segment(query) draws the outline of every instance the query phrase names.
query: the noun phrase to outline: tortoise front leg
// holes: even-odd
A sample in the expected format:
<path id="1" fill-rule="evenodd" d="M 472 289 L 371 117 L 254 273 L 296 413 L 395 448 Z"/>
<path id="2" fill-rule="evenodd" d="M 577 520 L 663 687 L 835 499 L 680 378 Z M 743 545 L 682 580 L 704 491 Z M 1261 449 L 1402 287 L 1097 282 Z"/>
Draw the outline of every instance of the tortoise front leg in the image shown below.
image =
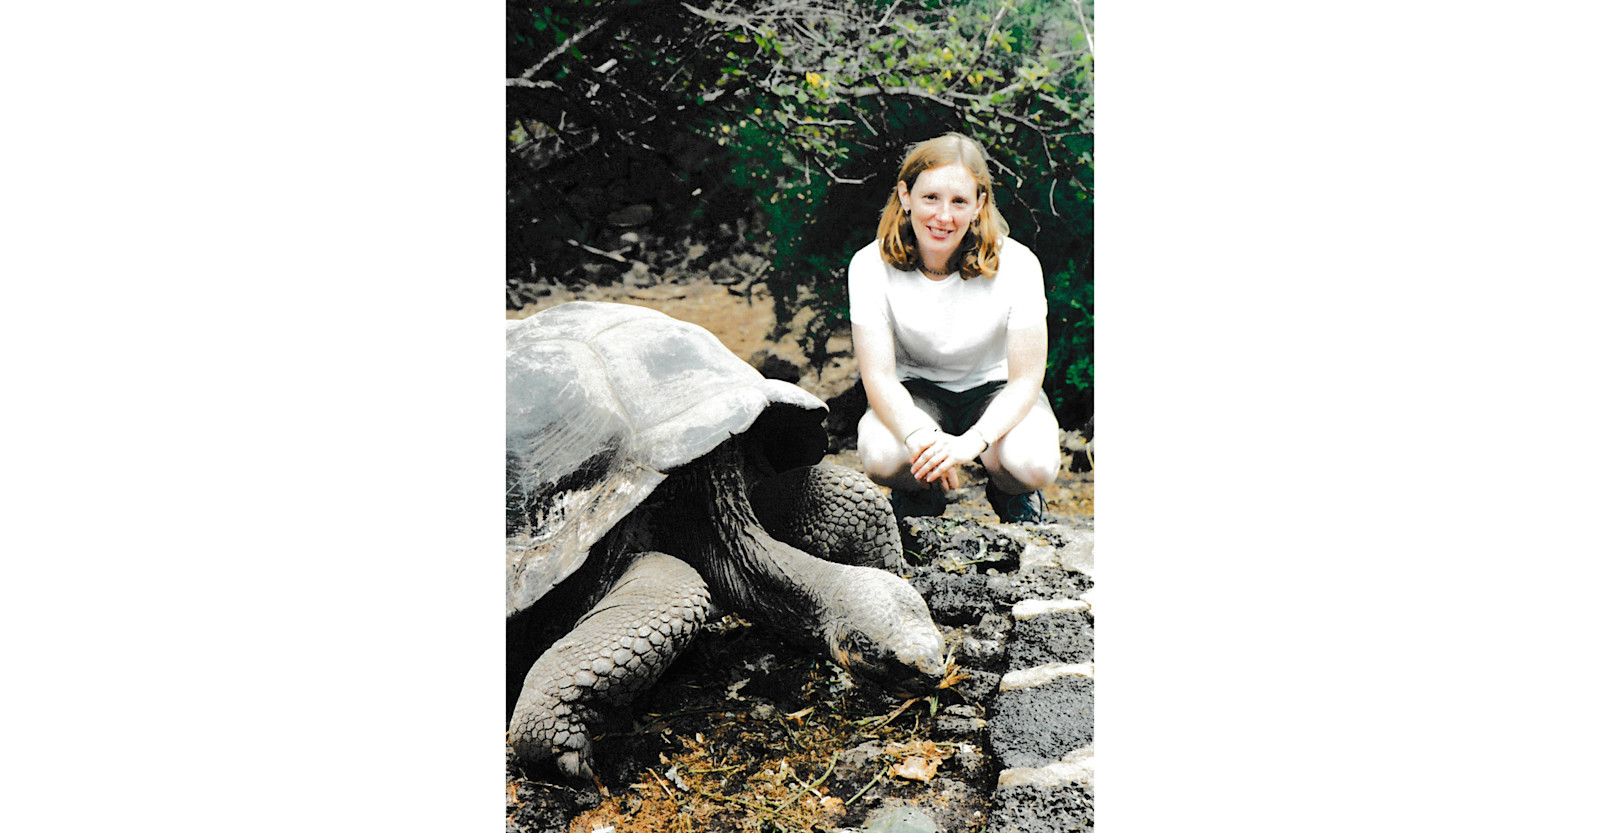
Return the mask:
<path id="1" fill-rule="evenodd" d="M 750 490 L 750 503 L 762 527 L 775 538 L 808 553 L 832 562 L 881 568 L 900 574 L 909 573 L 892 507 L 880 488 L 861 472 L 829 463 L 795 468 L 764 479 Z"/>
<path id="2" fill-rule="evenodd" d="M 564 636 L 539 657 L 527 674 L 509 725 L 508 738 L 515 758 L 526 765 L 554 758 L 561 771 L 569 776 L 593 778 L 591 735 L 605 717 L 628 706 L 637 694 L 654 682 L 706 621 L 710 603 L 706 584 L 694 569 L 681 560 L 660 552 L 638 555 L 609 592 Z"/>

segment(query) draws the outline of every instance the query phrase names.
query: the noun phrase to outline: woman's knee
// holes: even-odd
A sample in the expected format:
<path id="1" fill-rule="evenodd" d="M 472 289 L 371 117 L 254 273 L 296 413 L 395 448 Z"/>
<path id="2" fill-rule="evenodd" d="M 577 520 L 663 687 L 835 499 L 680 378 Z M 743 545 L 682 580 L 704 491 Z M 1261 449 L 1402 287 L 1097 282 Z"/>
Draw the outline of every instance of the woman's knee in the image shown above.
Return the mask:
<path id="1" fill-rule="evenodd" d="M 1000 448 L 992 466 L 985 461 L 992 475 L 999 475 L 1000 485 L 1007 491 L 1018 492 L 1038 490 L 1053 482 L 1059 473 L 1061 464 L 1059 449 L 1039 446 L 1024 448 L 1014 443 L 1007 447 Z"/>
<path id="2" fill-rule="evenodd" d="M 895 459 L 892 455 L 876 453 L 866 445 L 859 445 L 859 450 L 864 473 L 872 480 L 881 485 L 891 485 L 893 481 L 898 480 L 901 474 L 908 469 L 907 461 Z"/>
<path id="3" fill-rule="evenodd" d="M 1060 471 L 1061 461 L 1059 450 L 1051 450 L 1055 453 L 1046 452 L 1011 460 L 1008 465 L 1003 455 L 1002 464 L 1010 475 L 1027 491 L 1042 489 L 1056 479 Z"/>
<path id="4" fill-rule="evenodd" d="M 997 449 L 996 461 L 1001 469 L 1025 491 L 1037 490 L 1053 482 L 1059 474 L 1063 462 L 1055 430 L 1015 430 L 1004 438 Z M 1041 424 L 1030 426 L 1019 426 L 1019 429 L 1034 428 L 1042 429 L 1052 427 Z"/>
<path id="5" fill-rule="evenodd" d="M 909 456 L 904 447 L 895 441 L 892 435 L 869 410 L 858 425 L 857 446 L 863 469 L 870 479 L 881 484 L 896 480 L 909 468 Z"/>

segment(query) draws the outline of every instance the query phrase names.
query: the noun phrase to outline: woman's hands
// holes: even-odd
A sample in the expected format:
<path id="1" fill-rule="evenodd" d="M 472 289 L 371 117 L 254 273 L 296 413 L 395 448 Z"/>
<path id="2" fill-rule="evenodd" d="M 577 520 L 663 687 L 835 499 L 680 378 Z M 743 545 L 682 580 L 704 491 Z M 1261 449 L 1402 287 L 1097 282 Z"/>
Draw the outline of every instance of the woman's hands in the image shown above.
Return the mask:
<path id="1" fill-rule="evenodd" d="M 975 460 L 990 444 L 975 429 L 961 435 L 950 435 L 936 428 L 921 428 L 906 437 L 906 444 L 912 460 L 912 473 L 918 480 L 930 484 L 937 484 L 947 492 L 957 487 L 957 472 L 959 467 Z"/>

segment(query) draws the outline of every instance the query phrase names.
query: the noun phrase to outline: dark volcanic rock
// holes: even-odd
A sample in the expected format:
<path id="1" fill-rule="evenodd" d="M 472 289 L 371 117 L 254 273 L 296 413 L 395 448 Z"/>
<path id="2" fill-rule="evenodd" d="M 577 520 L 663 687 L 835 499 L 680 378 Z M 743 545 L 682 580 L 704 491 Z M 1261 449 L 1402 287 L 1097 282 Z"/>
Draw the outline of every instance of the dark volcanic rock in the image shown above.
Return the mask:
<path id="1" fill-rule="evenodd" d="M 565 833 L 575 815 L 600 805 L 601 795 L 592 787 L 574 788 L 559 784 L 517 779 L 507 797 L 507 833 Z"/>
<path id="2" fill-rule="evenodd" d="M 994 611 L 994 601 L 991 595 L 987 579 L 983 575 L 969 574 L 959 575 L 932 570 L 920 572 L 908 580 L 926 602 L 935 622 L 950 625 L 964 625 L 977 623 L 986 614 Z"/>
<path id="3" fill-rule="evenodd" d="M 933 563 L 966 565 L 981 570 L 993 569 L 1004 572 L 1017 570 L 1023 545 L 1013 536 L 971 519 L 951 518 L 909 517 L 901 520 L 902 543 L 907 559 L 915 563 Z"/>
<path id="4" fill-rule="evenodd" d="M 1005 595 L 999 599 L 1002 603 L 1011 604 L 1028 599 L 1052 599 L 1077 598 L 1093 587 L 1093 579 L 1082 572 L 1052 565 L 1014 574 L 1004 584 Z"/>
<path id="5" fill-rule="evenodd" d="M 766 350 L 761 350 L 750 358 L 749 362 L 763 377 L 798 384 L 802 376 L 801 369 L 795 363 L 776 355 L 772 354 Z"/>
<path id="6" fill-rule="evenodd" d="M 948 706 L 936 716 L 933 730 L 934 736 L 943 740 L 954 738 L 978 738 L 988 722 L 979 715 L 981 707 L 969 705 Z"/>
<path id="7" fill-rule="evenodd" d="M 1010 619 L 993 612 L 983 614 L 979 622 L 965 629 L 956 645 L 958 661 L 965 667 L 997 671 L 1005 670 L 1003 666 L 1006 655 L 1006 641 L 1010 626 Z"/>
<path id="8" fill-rule="evenodd" d="M 1028 668 L 1048 663 L 1084 664 L 1093 662 L 1093 630 L 1092 621 L 1086 611 L 1070 611 L 1021 619 L 1015 622 L 1008 658 L 1008 671 Z"/>
<path id="9" fill-rule="evenodd" d="M 989 724 L 992 750 L 1002 767 L 1038 767 L 1063 759 L 1069 753 L 1093 743 L 1093 679 L 1077 676 L 1064 676 L 1040 686 L 1002 691 L 995 695 L 991 706 Z"/>
<path id="10" fill-rule="evenodd" d="M 1011 833 L 1073 833 L 1094 831 L 1093 784 L 1074 781 L 1060 786 L 1041 786 L 1032 784 L 1001 788 L 997 792 L 989 829 Z"/>
<path id="11" fill-rule="evenodd" d="M 971 668 L 964 668 L 967 678 L 953 687 L 963 697 L 971 702 L 983 702 L 988 700 L 998 689 L 1000 674 Z"/>

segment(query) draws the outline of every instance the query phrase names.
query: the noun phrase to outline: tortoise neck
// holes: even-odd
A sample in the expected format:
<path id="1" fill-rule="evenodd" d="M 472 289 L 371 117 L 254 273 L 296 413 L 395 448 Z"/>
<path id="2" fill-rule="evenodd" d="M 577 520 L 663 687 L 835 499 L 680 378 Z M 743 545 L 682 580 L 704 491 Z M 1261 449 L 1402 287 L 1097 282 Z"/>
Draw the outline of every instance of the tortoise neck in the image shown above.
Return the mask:
<path id="1" fill-rule="evenodd" d="M 749 502 L 743 456 L 735 437 L 698 460 L 673 473 L 668 501 L 653 518 L 661 545 L 699 570 L 718 603 L 750 618 L 792 633 L 797 626 L 809 626 L 819 621 L 820 604 L 813 594 L 828 584 L 834 565 L 775 539 L 761 527 Z"/>

